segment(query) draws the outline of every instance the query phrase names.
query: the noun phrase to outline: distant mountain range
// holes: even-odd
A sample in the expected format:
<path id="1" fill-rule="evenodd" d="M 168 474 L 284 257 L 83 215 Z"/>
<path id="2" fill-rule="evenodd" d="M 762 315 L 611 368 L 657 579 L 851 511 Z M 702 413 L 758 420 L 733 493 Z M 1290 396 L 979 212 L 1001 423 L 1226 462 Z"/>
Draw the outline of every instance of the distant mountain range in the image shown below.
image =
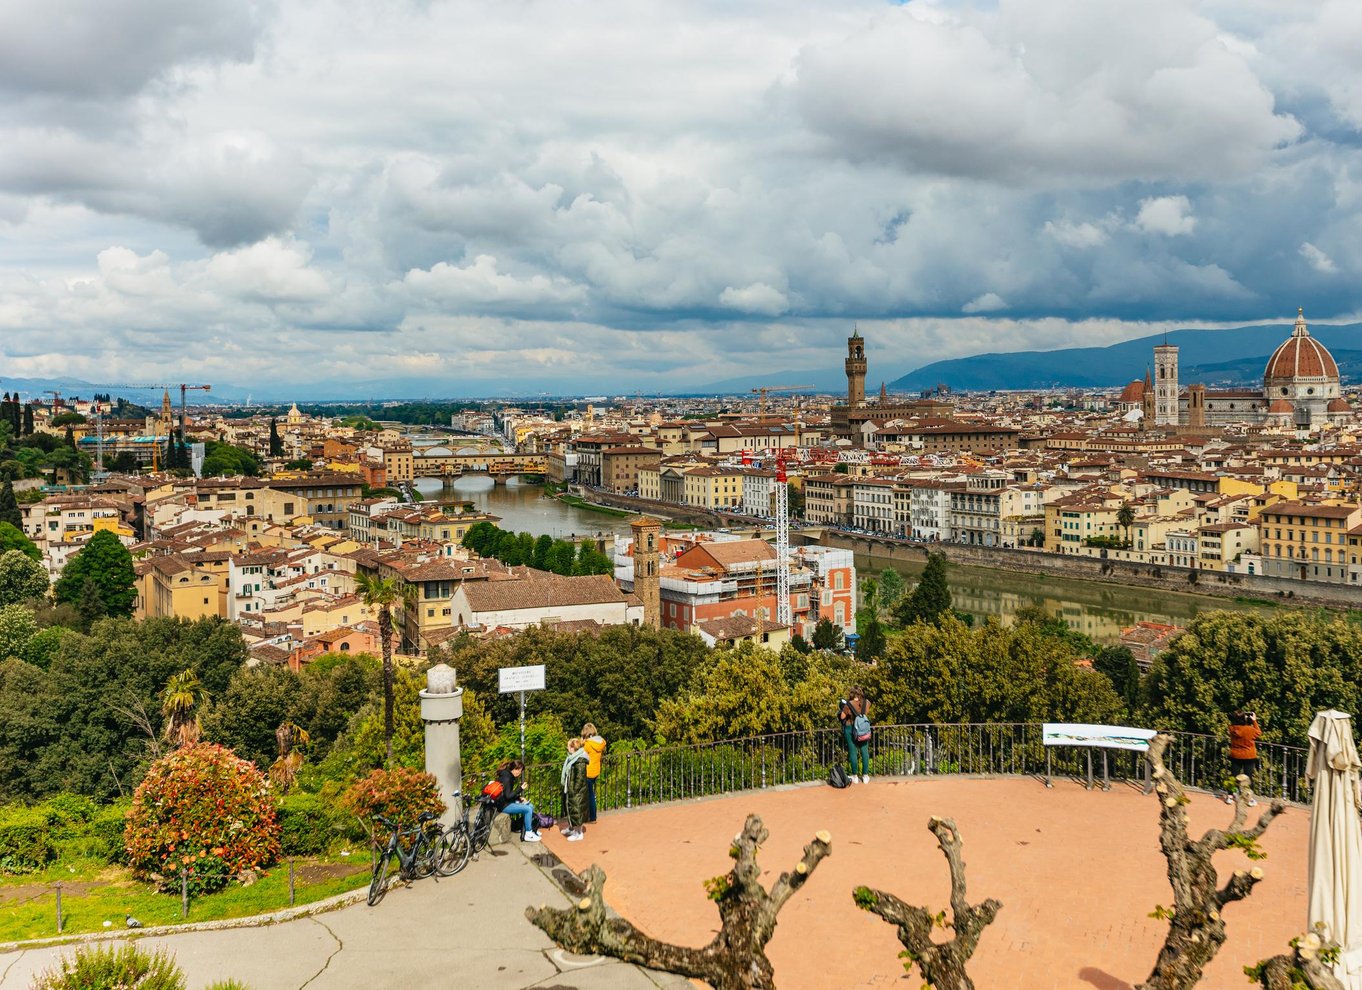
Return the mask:
<path id="1" fill-rule="evenodd" d="M 1152 363 L 1154 346 L 1165 341 L 1163 333 L 1102 347 L 996 353 L 939 361 L 924 365 L 890 383 L 895 391 L 915 391 L 945 384 L 956 390 L 1035 389 L 1057 387 L 1101 387 L 1122 385 L 1143 376 Z M 1293 332 L 1290 323 L 1227 329 L 1179 330 L 1167 333 L 1167 342 L 1179 346 L 1179 381 L 1212 385 L 1249 384 L 1260 382 L 1269 356 Z M 1311 334 L 1328 348 L 1339 365 L 1343 381 L 1362 381 L 1362 323 L 1337 326 L 1311 326 Z"/>

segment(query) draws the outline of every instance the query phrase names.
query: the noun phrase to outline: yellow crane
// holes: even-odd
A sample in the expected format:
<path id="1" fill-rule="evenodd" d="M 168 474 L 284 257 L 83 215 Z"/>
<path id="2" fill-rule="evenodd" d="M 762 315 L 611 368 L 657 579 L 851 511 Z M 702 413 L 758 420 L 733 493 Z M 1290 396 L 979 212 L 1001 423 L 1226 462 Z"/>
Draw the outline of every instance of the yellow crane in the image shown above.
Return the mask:
<path id="1" fill-rule="evenodd" d="M 759 394 L 759 418 L 764 418 L 766 414 L 768 394 L 774 392 L 797 392 L 815 388 L 811 385 L 796 385 L 794 386 L 767 386 L 755 387 L 750 390 L 753 394 Z"/>

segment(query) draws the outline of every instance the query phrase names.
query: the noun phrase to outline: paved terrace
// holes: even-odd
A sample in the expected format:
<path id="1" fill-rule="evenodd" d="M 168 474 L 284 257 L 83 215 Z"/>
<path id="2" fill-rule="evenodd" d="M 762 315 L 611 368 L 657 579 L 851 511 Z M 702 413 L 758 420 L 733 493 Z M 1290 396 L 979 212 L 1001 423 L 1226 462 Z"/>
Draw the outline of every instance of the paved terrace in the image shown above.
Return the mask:
<path id="1" fill-rule="evenodd" d="M 771 877 L 792 865 L 814 830 L 830 830 L 834 852 L 784 910 L 770 950 L 780 990 L 916 987 L 920 979 L 905 984 L 892 927 L 853 906 L 850 891 L 862 882 L 890 890 L 909 902 L 947 908 L 950 887 L 945 862 L 925 825 L 931 813 L 954 817 L 961 828 L 972 902 L 996 896 L 1005 906 L 983 936 L 971 970 L 981 990 L 1125 989 L 1149 974 L 1164 927 L 1147 916 L 1155 905 L 1172 903 L 1157 842 L 1155 800 L 1122 783 L 1105 794 L 1059 778 L 1051 791 L 1032 778 L 878 779 L 840 792 L 822 785 L 795 786 L 609 813 L 578 843 L 568 843 L 555 831 L 542 847 L 513 843 L 448 880 L 394 889 L 376 909 L 362 905 L 265 928 L 188 933 L 145 940 L 173 951 L 195 990 L 215 979 L 233 976 L 256 990 L 338 990 L 355 987 L 541 988 L 545 990 L 677 990 L 685 981 L 609 961 L 571 957 L 554 948 L 521 914 L 526 905 L 568 901 L 552 882 L 547 848 L 577 871 L 596 861 L 608 872 L 607 898 L 616 908 L 656 936 L 697 945 L 708 940 L 718 920 L 701 882 L 729 869 L 728 844 L 748 812 L 761 813 L 772 835 L 761 855 Z M 1229 939 L 1201 986 L 1213 990 L 1247 986 L 1241 967 L 1278 952 L 1304 927 L 1308 813 L 1292 808 L 1263 837 L 1265 879 L 1250 898 L 1227 909 Z M 49 947 L 0 956 L 0 990 L 23 988 L 63 950 Z M 1189 814 L 1196 829 L 1229 822 L 1230 808 L 1208 795 L 1193 795 Z M 1225 852 L 1219 864 L 1223 872 L 1247 864 L 1237 853 Z"/>

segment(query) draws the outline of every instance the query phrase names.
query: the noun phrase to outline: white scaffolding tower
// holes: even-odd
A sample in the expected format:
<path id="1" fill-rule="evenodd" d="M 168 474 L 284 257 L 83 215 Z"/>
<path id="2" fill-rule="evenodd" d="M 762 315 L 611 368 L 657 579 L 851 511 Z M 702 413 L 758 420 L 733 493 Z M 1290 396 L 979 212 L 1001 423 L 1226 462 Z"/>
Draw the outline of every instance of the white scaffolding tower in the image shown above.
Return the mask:
<path id="1" fill-rule="evenodd" d="M 776 572 L 777 622 L 792 628 L 792 612 L 790 600 L 789 559 L 790 553 L 789 532 L 788 484 L 784 463 L 778 461 L 775 491 L 776 540 L 775 547 L 777 557 Z"/>

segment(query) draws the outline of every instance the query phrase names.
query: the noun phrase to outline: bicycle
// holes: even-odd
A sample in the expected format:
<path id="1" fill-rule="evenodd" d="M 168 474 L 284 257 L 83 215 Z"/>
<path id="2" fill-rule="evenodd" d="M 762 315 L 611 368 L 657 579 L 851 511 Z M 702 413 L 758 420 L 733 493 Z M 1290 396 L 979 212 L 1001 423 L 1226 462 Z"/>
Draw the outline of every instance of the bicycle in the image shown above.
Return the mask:
<path id="1" fill-rule="evenodd" d="M 463 869 L 469 859 L 488 847 L 493 822 L 498 812 L 495 799 L 482 794 L 472 801 L 465 800 L 461 792 L 455 792 L 453 797 L 460 809 L 460 814 L 455 823 L 447 828 L 440 838 L 440 848 L 436 855 L 436 870 L 442 876 L 451 876 Z M 475 803 L 478 807 L 478 812 L 470 822 L 470 807 Z"/>
<path id="2" fill-rule="evenodd" d="M 429 877 L 439 869 L 441 850 L 446 834 L 444 830 L 432 831 L 427 824 L 439 817 L 433 813 L 424 811 L 418 818 L 416 828 L 407 830 L 381 815 L 375 815 L 373 819 L 391 830 L 386 846 L 380 848 L 376 841 L 373 846 L 374 859 L 367 903 L 372 907 L 381 901 L 387 890 L 388 874 L 394 854 L 399 862 L 399 877 L 405 881 Z M 413 839 L 409 850 L 403 848 L 402 839 Z"/>

